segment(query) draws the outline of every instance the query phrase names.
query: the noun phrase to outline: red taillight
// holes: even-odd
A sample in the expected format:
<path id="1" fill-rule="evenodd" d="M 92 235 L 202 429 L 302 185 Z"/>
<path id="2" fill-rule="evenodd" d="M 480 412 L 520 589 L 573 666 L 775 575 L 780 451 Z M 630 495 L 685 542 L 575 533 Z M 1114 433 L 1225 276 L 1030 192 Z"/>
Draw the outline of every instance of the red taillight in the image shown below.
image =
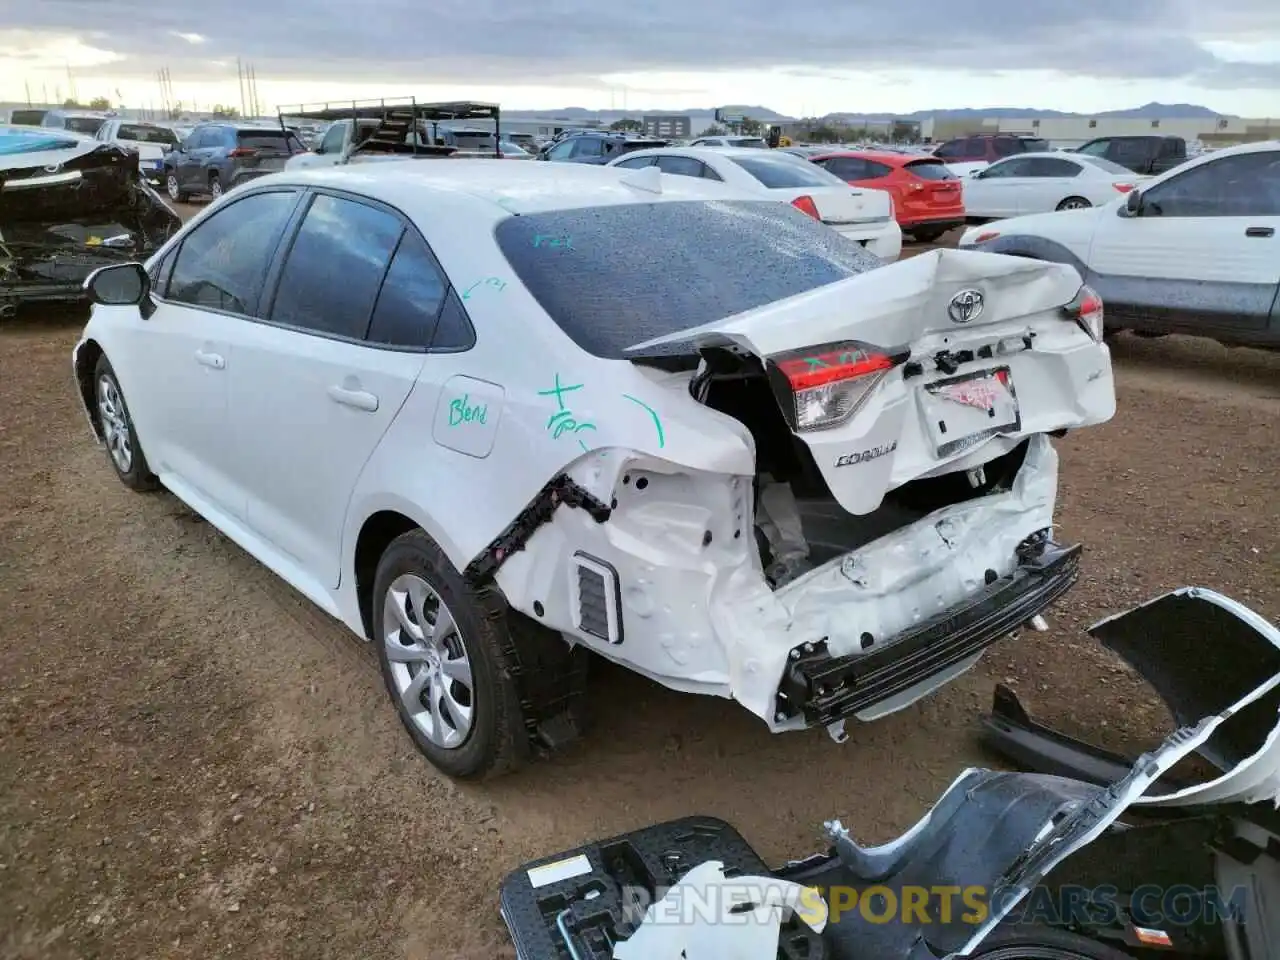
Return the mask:
<path id="1" fill-rule="evenodd" d="M 228 152 L 228 156 L 233 158 L 238 157 L 246 157 L 257 156 L 258 152 L 256 149 L 244 147 L 237 147 Z"/>
<path id="2" fill-rule="evenodd" d="M 806 195 L 802 195 L 791 201 L 792 206 L 816 220 L 822 220 L 815 202 L 811 196 Z"/>
<path id="3" fill-rule="evenodd" d="M 1072 302 L 1064 308 L 1067 318 L 1073 320 L 1096 341 L 1100 342 L 1104 335 L 1104 304 L 1098 293 L 1085 284 L 1080 290 Z"/>
<path id="4" fill-rule="evenodd" d="M 1123 194 L 1127 194 L 1134 189 L 1135 185 L 1131 183 L 1113 183 L 1114 189 Z"/>
<path id="5" fill-rule="evenodd" d="M 794 429 L 800 430 L 830 427 L 842 422 L 854 414 L 887 372 L 902 362 L 906 355 L 894 356 L 877 347 L 855 342 L 832 344 L 772 357 L 770 363 L 776 393 Z"/>

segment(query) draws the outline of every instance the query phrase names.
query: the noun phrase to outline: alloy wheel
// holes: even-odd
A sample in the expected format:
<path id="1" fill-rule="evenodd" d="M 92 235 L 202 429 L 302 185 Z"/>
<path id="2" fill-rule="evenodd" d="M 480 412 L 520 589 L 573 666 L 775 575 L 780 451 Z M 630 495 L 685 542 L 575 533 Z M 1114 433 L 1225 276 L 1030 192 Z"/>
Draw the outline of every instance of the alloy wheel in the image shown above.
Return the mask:
<path id="1" fill-rule="evenodd" d="M 409 573 L 397 577 L 391 584 L 384 599 L 383 642 L 395 690 L 408 716 L 430 742 L 445 749 L 456 749 L 465 743 L 473 725 L 475 701 L 471 661 L 451 612 L 439 594 L 420 576 Z"/>
<path id="2" fill-rule="evenodd" d="M 180 191 L 178 181 L 175 174 L 170 173 L 166 179 L 166 186 L 169 197 L 175 201 L 180 200 Z"/>
<path id="3" fill-rule="evenodd" d="M 213 177 L 210 181 L 210 195 L 215 200 L 221 197 L 223 190 L 219 178 Z"/>
<path id="4" fill-rule="evenodd" d="M 118 470 L 122 473 L 128 473 L 133 464 L 133 452 L 131 446 L 129 421 L 118 386 L 112 376 L 104 375 L 98 381 L 98 408 L 105 441 L 111 456 Z"/>
<path id="5" fill-rule="evenodd" d="M 1061 203 L 1058 209 L 1063 210 L 1068 210 L 1085 209 L 1091 207 L 1091 204 L 1086 200 L 1078 198 L 1069 198 Z"/>

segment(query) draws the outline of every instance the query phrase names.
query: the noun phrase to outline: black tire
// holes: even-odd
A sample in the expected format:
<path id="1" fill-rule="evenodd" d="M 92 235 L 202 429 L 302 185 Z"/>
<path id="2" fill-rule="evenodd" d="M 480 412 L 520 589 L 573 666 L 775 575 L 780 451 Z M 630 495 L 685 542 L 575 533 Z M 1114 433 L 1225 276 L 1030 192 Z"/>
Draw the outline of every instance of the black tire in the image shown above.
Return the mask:
<path id="1" fill-rule="evenodd" d="M 925 244 L 935 243 L 947 231 L 932 229 L 911 231 L 910 234 L 914 242 Z"/>
<path id="2" fill-rule="evenodd" d="M 373 636 L 384 682 L 402 722 L 420 752 L 443 773 L 459 779 L 476 779 L 499 776 L 520 767 L 529 757 L 530 747 L 514 671 L 515 660 L 508 620 L 511 612 L 496 588 L 475 589 L 466 583 L 435 542 L 423 530 L 413 530 L 391 542 L 379 561 L 375 577 L 372 602 Z M 457 627 L 457 636 L 470 663 L 473 695 L 471 727 L 459 745 L 450 747 L 434 743 L 412 717 L 399 694 L 385 638 L 387 595 L 394 581 L 405 574 L 421 577 L 446 605 Z"/>
<path id="3" fill-rule="evenodd" d="M 213 200 L 219 199 L 223 193 L 223 187 L 220 181 L 219 175 L 215 172 L 209 173 L 209 194 Z"/>
<path id="4" fill-rule="evenodd" d="M 177 176 L 176 171 L 170 169 L 166 171 L 166 190 L 171 200 L 178 202 L 187 202 L 190 197 L 190 193 L 181 189 Z"/>
<path id="5" fill-rule="evenodd" d="M 1056 208 L 1057 212 L 1070 209 L 1081 209 L 1090 208 L 1094 205 L 1086 198 L 1075 196 L 1063 199 Z"/>
<path id="6" fill-rule="evenodd" d="M 1048 927 L 1012 925 L 1006 928 L 997 929 L 973 956 L 975 960 L 1134 960 L 1133 956 L 1103 943 L 1072 933 Z"/>
<path id="7" fill-rule="evenodd" d="M 121 482 L 129 488 L 139 492 L 155 490 L 159 485 L 157 478 L 150 470 L 138 438 L 122 389 L 107 356 L 101 355 L 95 367 L 93 385 L 96 416 L 103 433 L 108 459 Z M 118 448 L 111 442 L 117 431 L 121 432 L 127 441 L 129 455 L 127 464 L 123 465 Z M 118 405 L 118 412 L 112 409 Z"/>

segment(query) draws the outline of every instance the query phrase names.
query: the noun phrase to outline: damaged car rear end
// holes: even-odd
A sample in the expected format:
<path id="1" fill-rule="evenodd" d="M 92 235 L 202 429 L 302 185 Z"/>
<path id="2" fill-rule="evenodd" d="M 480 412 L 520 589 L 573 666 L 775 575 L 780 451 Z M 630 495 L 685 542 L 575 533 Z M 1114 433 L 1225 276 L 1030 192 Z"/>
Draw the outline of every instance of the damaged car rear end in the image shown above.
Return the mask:
<path id="1" fill-rule="evenodd" d="M 670 254 L 620 252 L 598 210 L 518 216 L 498 227 L 497 238 L 522 281 L 565 332 L 596 357 L 626 359 L 640 377 L 627 398 L 651 412 L 679 410 L 678 429 L 693 440 L 680 444 L 669 425 L 665 443 L 581 457 L 565 473 L 607 508 L 603 524 L 563 510 L 554 519 L 563 535 L 529 541 L 536 556 L 498 579 L 513 606 L 523 609 L 551 585 L 528 569 L 567 569 L 571 603 L 559 625 L 550 609 L 541 619 L 672 688 L 734 697 L 777 731 L 824 724 L 838 740 L 849 716 L 868 721 L 904 707 L 970 669 L 988 645 L 1035 619 L 1077 579 L 1081 547 L 1058 543 L 1053 533 L 1058 461 L 1050 436 L 1110 419 L 1116 403 L 1108 349 L 1101 342 L 1101 303 L 1069 266 L 939 249 L 888 267 L 834 235 L 812 234 L 761 204 L 724 202 L 696 212 L 659 203 L 641 207 L 642 234 L 674 238 Z M 529 253 L 538 235 L 564 237 L 591 257 L 548 260 Z M 737 441 L 745 457 L 722 455 Z"/>
<path id="2" fill-rule="evenodd" d="M 97 267 L 145 259 L 180 226 L 180 220 L 140 178 L 137 154 L 123 147 L 58 131 L 33 128 L 0 127 L 0 316 L 12 315 L 22 302 L 82 301 L 84 280 Z"/>

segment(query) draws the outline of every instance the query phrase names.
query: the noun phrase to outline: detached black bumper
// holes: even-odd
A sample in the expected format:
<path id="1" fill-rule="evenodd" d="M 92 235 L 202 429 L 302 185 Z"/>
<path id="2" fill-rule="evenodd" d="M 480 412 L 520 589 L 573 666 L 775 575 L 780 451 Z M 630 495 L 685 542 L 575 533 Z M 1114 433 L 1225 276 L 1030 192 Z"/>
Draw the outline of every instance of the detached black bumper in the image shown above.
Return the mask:
<path id="1" fill-rule="evenodd" d="M 793 649 L 779 689 L 777 711 L 784 717 L 802 716 L 809 725 L 825 725 L 839 721 L 900 694 L 988 647 L 1038 614 L 1070 588 L 1078 578 L 1082 546 L 1063 547 L 1048 540 L 1032 538 L 1019 549 L 1019 564 L 1012 574 L 996 580 L 961 603 L 884 643 L 882 648 L 869 653 L 832 657 L 823 643 Z"/>

